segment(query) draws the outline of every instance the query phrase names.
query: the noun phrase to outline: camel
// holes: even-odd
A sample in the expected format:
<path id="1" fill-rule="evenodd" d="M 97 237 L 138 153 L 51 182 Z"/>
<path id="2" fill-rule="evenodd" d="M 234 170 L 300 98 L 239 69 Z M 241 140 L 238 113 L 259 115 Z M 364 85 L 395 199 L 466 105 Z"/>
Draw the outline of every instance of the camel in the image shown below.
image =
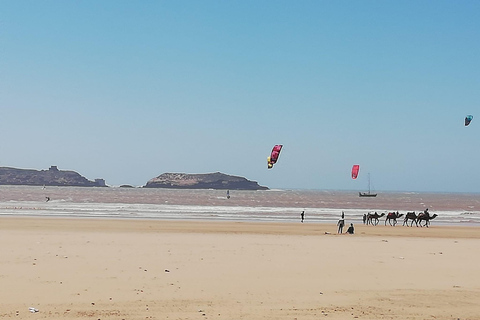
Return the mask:
<path id="1" fill-rule="evenodd" d="M 407 214 L 405 216 L 403 225 L 407 225 L 408 227 L 408 220 L 412 220 L 410 227 L 411 226 L 412 226 L 414 221 L 418 226 L 417 220 L 417 216 L 415 212 L 407 212 Z"/>
<path id="2" fill-rule="evenodd" d="M 379 218 L 384 216 L 386 214 L 384 213 L 383 213 L 379 215 L 376 211 L 374 214 L 368 213 L 367 216 L 367 225 L 371 223 L 371 224 L 376 226 L 378 224 L 379 220 Z"/>
<path id="3" fill-rule="evenodd" d="M 417 223 L 419 223 L 421 227 L 425 226 L 428 227 L 429 223 L 430 225 L 430 220 L 432 220 L 438 216 L 437 214 L 433 214 L 431 217 L 428 212 L 426 213 L 420 213 L 417 217 Z M 425 221 L 425 224 L 422 226 L 421 221 Z"/>
<path id="4" fill-rule="evenodd" d="M 385 221 L 385 226 L 387 222 L 388 221 L 391 226 L 394 226 L 397 224 L 397 218 L 399 218 L 403 216 L 403 214 L 399 214 L 398 210 L 397 212 L 390 212 L 388 213 Z M 393 225 L 392 224 L 391 220 L 393 220 Z"/>

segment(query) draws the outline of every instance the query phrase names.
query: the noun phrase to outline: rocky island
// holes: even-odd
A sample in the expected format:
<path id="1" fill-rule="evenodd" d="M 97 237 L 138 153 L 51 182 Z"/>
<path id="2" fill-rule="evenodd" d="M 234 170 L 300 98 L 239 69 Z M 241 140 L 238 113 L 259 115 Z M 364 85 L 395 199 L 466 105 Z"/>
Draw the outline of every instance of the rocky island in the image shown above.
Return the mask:
<path id="1" fill-rule="evenodd" d="M 144 188 L 165 188 L 188 189 L 219 189 L 242 190 L 268 190 L 268 187 L 261 186 L 255 181 L 249 180 L 243 177 L 233 176 L 218 172 L 213 173 L 201 174 L 169 173 L 165 173 L 148 181 Z"/>
<path id="2" fill-rule="evenodd" d="M 17 185 L 46 186 L 70 186 L 93 187 L 106 187 L 104 179 L 96 179 L 95 181 L 91 181 L 82 176 L 78 172 L 59 170 L 56 166 L 52 166 L 47 170 L 20 169 L 7 167 L 0 167 L 0 185 Z"/>

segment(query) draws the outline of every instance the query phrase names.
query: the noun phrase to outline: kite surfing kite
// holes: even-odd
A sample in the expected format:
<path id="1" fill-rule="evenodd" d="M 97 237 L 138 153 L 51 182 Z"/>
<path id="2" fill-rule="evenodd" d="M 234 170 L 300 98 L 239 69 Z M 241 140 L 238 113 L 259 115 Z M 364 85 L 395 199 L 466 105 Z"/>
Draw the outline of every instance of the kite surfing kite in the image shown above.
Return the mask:
<path id="1" fill-rule="evenodd" d="M 280 152 L 282 148 L 282 145 L 275 145 L 272 150 L 271 154 L 267 159 L 267 163 L 268 169 L 274 168 L 273 167 L 273 165 L 277 162 Z"/>
<path id="2" fill-rule="evenodd" d="M 352 179 L 356 179 L 358 176 L 359 169 L 359 165 L 353 165 L 351 175 L 352 175 Z"/>
<path id="3" fill-rule="evenodd" d="M 471 115 L 467 115 L 465 118 L 465 126 L 468 126 L 473 119 L 473 116 Z"/>

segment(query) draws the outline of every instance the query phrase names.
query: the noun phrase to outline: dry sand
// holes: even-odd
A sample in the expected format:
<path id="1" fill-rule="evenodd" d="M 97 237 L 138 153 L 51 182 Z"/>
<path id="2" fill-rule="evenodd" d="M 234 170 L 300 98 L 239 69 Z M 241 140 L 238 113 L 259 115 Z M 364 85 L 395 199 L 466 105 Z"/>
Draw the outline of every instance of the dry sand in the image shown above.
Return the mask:
<path id="1" fill-rule="evenodd" d="M 337 235 L 335 225 L 300 223 L 294 224 L 183 221 L 22 218 L 0 217 L 0 319 L 256 319 L 480 319 L 480 277 L 477 277 L 480 264 L 480 227 L 441 227 L 434 224 L 429 228 L 356 225 L 356 235 Z M 30 314 L 29 307 L 37 308 L 39 312 Z"/>

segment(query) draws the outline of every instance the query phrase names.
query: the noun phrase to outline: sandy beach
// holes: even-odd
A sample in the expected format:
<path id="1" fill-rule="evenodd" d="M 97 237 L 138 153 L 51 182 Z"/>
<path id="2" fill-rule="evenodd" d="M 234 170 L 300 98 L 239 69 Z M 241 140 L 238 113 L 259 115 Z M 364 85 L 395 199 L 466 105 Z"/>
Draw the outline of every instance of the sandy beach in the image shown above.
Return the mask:
<path id="1" fill-rule="evenodd" d="M 480 279 L 477 275 L 480 262 L 480 229 L 476 227 L 434 226 L 429 228 L 356 225 L 356 235 L 336 235 L 336 225 L 325 224 L 176 221 L 152 220 L 0 217 L 0 318 L 35 319 L 299 319 L 480 319 Z M 36 313 L 29 312 L 30 307 L 38 309 Z"/>

